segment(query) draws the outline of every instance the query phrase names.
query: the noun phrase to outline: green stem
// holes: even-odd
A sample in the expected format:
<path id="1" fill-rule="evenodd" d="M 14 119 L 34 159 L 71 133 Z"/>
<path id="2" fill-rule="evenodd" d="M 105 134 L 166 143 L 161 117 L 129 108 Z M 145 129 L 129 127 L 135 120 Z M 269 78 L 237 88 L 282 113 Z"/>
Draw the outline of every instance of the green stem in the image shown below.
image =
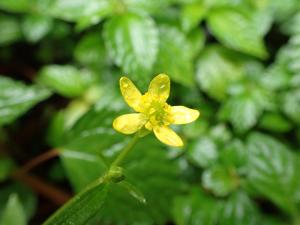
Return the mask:
<path id="1" fill-rule="evenodd" d="M 119 166 L 128 154 L 133 148 L 133 147 L 137 142 L 139 138 L 139 132 L 137 132 L 133 137 L 129 143 L 122 149 L 120 153 L 117 157 L 112 163 L 110 167 L 110 168 L 114 167 Z"/>

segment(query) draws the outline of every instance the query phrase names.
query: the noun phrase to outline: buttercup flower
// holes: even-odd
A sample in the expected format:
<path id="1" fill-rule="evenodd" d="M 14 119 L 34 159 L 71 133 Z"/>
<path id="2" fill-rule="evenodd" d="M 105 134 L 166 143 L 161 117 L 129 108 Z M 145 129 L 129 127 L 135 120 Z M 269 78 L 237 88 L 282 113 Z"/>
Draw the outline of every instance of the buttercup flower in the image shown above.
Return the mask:
<path id="1" fill-rule="evenodd" d="M 192 122 L 198 118 L 200 114 L 198 110 L 191 109 L 184 106 L 171 106 L 165 102 L 168 99 L 170 91 L 170 80 L 168 76 L 164 74 L 158 74 L 151 82 L 147 91 L 143 96 L 140 92 L 127 76 L 120 79 L 120 89 L 126 103 L 137 112 L 123 115 L 116 118 L 113 123 L 114 129 L 125 134 L 132 134 L 143 128 L 153 132 L 158 139 L 165 144 L 178 147 L 183 145 L 181 138 L 168 126 L 172 124 L 184 124 Z"/>

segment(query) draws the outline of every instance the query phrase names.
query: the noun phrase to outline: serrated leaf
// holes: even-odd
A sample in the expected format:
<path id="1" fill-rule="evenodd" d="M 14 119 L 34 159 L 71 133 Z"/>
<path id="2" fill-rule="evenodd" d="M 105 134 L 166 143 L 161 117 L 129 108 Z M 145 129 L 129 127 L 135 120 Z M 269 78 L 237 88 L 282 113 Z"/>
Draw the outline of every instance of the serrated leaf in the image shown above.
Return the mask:
<path id="1" fill-rule="evenodd" d="M 77 97 L 84 93 L 89 85 L 93 82 L 94 78 L 93 74 L 89 71 L 84 69 L 80 70 L 70 65 L 48 65 L 43 67 L 39 74 L 38 81 L 43 84 L 51 88 L 56 92 L 64 96 L 69 97 Z"/>
<path id="2" fill-rule="evenodd" d="M 299 160 L 288 148 L 278 141 L 269 136 L 257 133 L 253 133 L 248 140 L 248 178 L 251 183 L 260 193 L 268 198 L 280 207 L 290 213 L 294 213 L 295 209 L 295 203 L 299 198 L 299 192 L 300 182 L 298 170 L 300 165 Z"/>
<path id="3" fill-rule="evenodd" d="M 198 140 L 192 145 L 190 147 L 188 150 L 187 155 L 191 162 L 192 162 L 198 166 L 203 167 L 205 168 L 210 166 L 216 161 L 218 157 L 218 153 L 216 144 L 215 143 L 211 138 L 207 137 L 203 137 Z"/>
<path id="4" fill-rule="evenodd" d="M 0 46 L 4 45 L 8 45 L 18 40 L 22 37 L 21 28 L 20 30 L 19 22 L 16 18 L 9 16 L 0 15 L 0 28 L 1 32 L 0 39 Z"/>
<path id="5" fill-rule="evenodd" d="M 36 42 L 40 40 L 51 30 L 53 23 L 52 19 L 48 17 L 37 15 L 27 15 L 23 20 L 21 26 L 24 36 L 29 42 Z"/>
<path id="6" fill-rule="evenodd" d="M 193 224 L 202 225 L 215 225 L 218 217 L 219 207 L 219 201 L 210 196 L 206 194 L 198 187 L 192 187 L 188 195 L 179 196 L 175 198 L 172 212 L 176 225 L 195 225 Z"/>
<path id="7" fill-rule="evenodd" d="M 101 179 L 97 179 L 84 190 L 71 199 L 69 202 L 64 205 L 57 211 L 48 219 L 42 225 L 56 225 L 58 224 L 65 225 L 69 224 L 84 225 L 100 211 L 104 202 L 105 201 L 110 184 L 106 181 Z"/>
<path id="8" fill-rule="evenodd" d="M 193 67 L 192 60 L 191 62 L 192 55 L 190 52 L 190 47 L 185 36 L 181 31 L 174 27 L 168 26 L 162 26 L 159 31 L 160 35 L 159 52 L 157 58 L 154 68 L 155 73 L 159 73 L 163 72 L 169 75 L 171 78 L 173 80 L 184 85 L 191 86 L 194 80 Z"/>
<path id="9" fill-rule="evenodd" d="M 106 46 L 113 60 L 118 66 L 122 67 L 123 71 L 129 75 L 129 76 L 137 78 L 137 80 L 147 79 L 145 74 L 149 73 L 156 59 L 158 47 L 158 32 L 154 21 L 149 16 L 130 13 L 115 16 L 106 22 L 104 28 L 104 37 Z"/>
<path id="10" fill-rule="evenodd" d="M 13 122 L 16 119 L 23 114 L 33 106 L 39 102 L 49 97 L 50 93 L 49 91 L 45 89 L 35 85 L 31 85 L 31 86 L 23 84 L 22 82 L 18 82 L 6 77 L 0 76 L 0 126 Z"/>
<path id="11" fill-rule="evenodd" d="M 259 25 L 253 21 L 252 15 L 245 14 L 245 13 L 234 9 L 228 8 L 219 8 L 211 12 L 208 17 L 208 23 L 211 30 L 218 40 L 228 47 L 238 51 L 258 57 L 263 59 L 267 57 L 267 52 L 265 47 L 263 41 L 260 31 L 257 26 Z"/>
<path id="12" fill-rule="evenodd" d="M 240 191 L 233 193 L 222 205 L 220 212 L 220 221 L 222 225 L 257 225 L 259 221 L 258 215 L 258 210 L 255 205 L 251 200 L 244 192 Z"/>
<path id="13" fill-rule="evenodd" d="M 223 197 L 233 192 L 239 185 L 239 178 L 234 168 L 232 168 L 220 165 L 217 165 L 205 170 L 202 176 L 202 181 L 203 187 L 207 189 L 212 191 L 216 196 L 219 196 Z"/>
<path id="14" fill-rule="evenodd" d="M 213 45 L 215 46 L 210 46 L 203 51 L 198 60 L 197 67 L 197 73 L 196 71 L 197 80 L 202 89 L 206 92 L 212 97 L 222 101 L 226 96 L 227 90 L 232 82 L 236 81 L 242 78 L 243 72 L 243 68 L 240 59 L 238 55 L 218 45 Z"/>
<path id="15" fill-rule="evenodd" d="M 25 213 L 22 205 L 18 198 L 17 194 L 11 194 L 9 198 L 4 211 L 0 220 L 0 224 L 3 225 L 26 225 L 27 223 Z"/>

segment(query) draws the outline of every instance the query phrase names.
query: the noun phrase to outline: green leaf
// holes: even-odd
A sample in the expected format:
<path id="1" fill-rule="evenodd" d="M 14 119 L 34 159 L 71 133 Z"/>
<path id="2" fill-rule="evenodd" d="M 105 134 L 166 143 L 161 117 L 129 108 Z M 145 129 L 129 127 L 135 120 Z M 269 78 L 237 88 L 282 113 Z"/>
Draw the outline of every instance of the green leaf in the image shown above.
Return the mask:
<path id="1" fill-rule="evenodd" d="M 226 96 L 227 90 L 232 83 L 242 78 L 243 73 L 243 69 L 241 61 L 240 56 L 224 48 L 217 45 L 213 45 L 206 48 L 202 53 L 199 58 L 197 65 L 197 73 L 196 71 L 197 80 L 201 88 L 206 92 L 212 97 L 218 100 L 223 100 Z"/>
<path id="2" fill-rule="evenodd" d="M 189 195 L 184 195 L 176 197 L 174 201 L 173 211 L 173 215 L 176 225 L 195 225 L 193 224 L 202 225 L 215 225 L 218 217 L 219 207 L 219 203 L 217 200 L 206 194 L 198 187 L 191 187 Z"/>
<path id="3" fill-rule="evenodd" d="M 202 181 L 203 187 L 212 191 L 216 196 L 220 196 L 222 197 L 227 195 L 233 192 L 239 185 L 239 178 L 234 168 L 227 167 L 220 165 L 216 165 L 204 171 L 203 175 L 202 176 Z"/>
<path id="4" fill-rule="evenodd" d="M 43 37 L 47 35 L 51 29 L 53 25 L 53 22 L 51 18 L 39 15 L 27 15 L 22 22 L 21 27 L 25 38 L 30 42 L 36 42 L 40 41 Z"/>
<path id="5" fill-rule="evenodd" d="M 5 124 L 12 123 L 16 119 L 27 111 L 36 104 L 41 101 L 49 97 L 50 93 L 49 91 L 45 89 L 38 86 L 34 85 L 29 86 L 6 77 L 0 76 L 0 126 Z"/>
<path id="6" fill-rule="evenodd" d="M 6 0 L 1 0 L 0 3 L 0 8 L 6 11 L 13 12 L 25 12 L 29 10 L 31 5 L 31 2 L 28 0 L 18 0 L 14 1 Z"/>
<path id="7" fill-rule="evenodd" d="M 148 203 L 143 204 L 128 194 L 128 191 L 118 184 L 112 187 L 104 207 L 100 213 L 100 217 L 99 221 L 104 224 L 113 224 L 117 225 L 130 224 L 141 224 L 145 225 L 160 224 L 164 224 L 171 219 L 171 207 L 173 200 L 173 198 L 181 192 L 183 187 L 183 183 L 179 178 L 179 172 L 178 163 L 169 159 L 167 151 L 155 138 L 150 136 L 143 137 L 143 140 L 139 141 L 124 163 L 125 177 L 127 182 L 133 183 L 144 196 Z M 113 149 L 106 151 L 112 153 Z"/>
<path id="8" fill-rule="evenodd" d="M 96 68 L 100 68 L 104 66 L 107 62 L 108 61 L 103 41 L 99 33 L 100 32 L 95 32 L 91 33 L 88 33 L 82 37 L 76 46 L 74 52 L 74 56 L 77 61 L 82 64 L 87 66 L 91 66 Z"/>
<path id="9" fill-rule="evenodd" d="M 248 140 L 248 177 L 249 181 L 260 193 L 268 198 L 280 207 L 288 212 L 293 213 L 295 212 L 295 203 L 299 198 L 300 177 L 298 172 L 300 163 L 299 160 L 288 148 L 278 141 L 269 136 L 257 133 L 253 133 Z"/>
<path id="10" fill-rule="evenodd" d="M 228 47 L 238 51 L 258 57 L 263 59 L 268 56 L 266 49 L 264 45 L 262 36 L 258 27 L 259 24 L 254 23 L 253 19 L 253 15 L 249 15 L 241 11 L 229 8 L 219 8 L 211 11 L 208 17 L 208 21 L 209 27 L 218 40 Z"/>
<path id="11" fill-rule="evenodd" d="M 132 13 L 128 13 L 112 17 L 106 22 L 104 28 L 104 37 L 106 46 L 112 58 L 116 64 L 122 68 L 124 72 L 138 80 L 147 79 L 145 74 L 149 73 L 156 59 L 158 47 L 158 32 L 155 23 L 152 18 L 145 15 L 141 15 Z"/>
<path id="12" fill-rule="evenodd" d="M 1 219 L 0 222 L 1 225 L 27 225 L 25 213 L 22 205 L 17 195 L 15 194 L 11 194 L 7 203 Z"/>
<path id="13" fill-rule="evenodd" d="M 104 174 L 107 168 L 103 159 L 98 156 L 94 154 L 84 152 L 74 151 L 66 149 L 62 149 L 60 155 L 61 160 L 70 181 L 72 185 L 76 192 L 83 190 L 89 183 Z"/>
<path id="14" fill-rule="evenodd" d="M 39 74 L 38 81 L 43 84 L 51 88 L 56 92 L 66 97 L 77 97 L 83 94 L 86 90 L 89 85 L 93 82 L 94 78 L 93 74 L 89 71 L 84 69 L 80 70 L 70 65 L 48 65 L 43 67 Z"/>
<path id="15" fill-rule="evenodd" d="M 196 165 L 205 168 L 210 166 L 215 162 L 218 157 L 218 152 L 217 147 L 215 143 L 211 138 L 207 137 L 201 137 L 201 138 L 197 140 L 194 144 L 190 146 L 187 153 L 190 160 L 192 162 Z"/>
<path id="16" fill-rule="evenodd" d="M 196 3 L 187 4 L 182 7 L 181 14 L 181 18 L 180 16 L 181 21 L 181 25 L 182 29 L 186 32 L 188 32 L 194 28 L 196 28 L 204 18 L 205 17 L 208 10 L 202 2 L 194 2 Z"/>
<path id="17" fill-rule="evenodd" d="M 45 12 L 49 15 L 62 19 L 69 21 L 78 21 L 78 29 L 82 29 L 100 22 L 104 17 L 110 14 L 112 10 L 110 1 L 105 0 L 101 1 L 93 0 L 77 0 L 73 1 L 63 0 L 57 0 L 55 1 L 50 1 L 48 5 L 47 4 L 40 9 L 41 11 L 45 10 Z"/>
<path id="18" fill-rule="evenodd" d="M 148 13 L 155 14 L 159 11 L 163 10 L 173 3 L 174 0 L 162 0 L 164 1 L 158 0 L 150 0 L 152 1 L 144 0 L 125 0 L 123 1 L 126 6 L 131 11 L 139 12 L 144 13 Z"/>
<path id="19" fill-rule="evenodd" d="M 0 14 L 0 28 L 1 32 L 0 39 L 0 46 L 4 45 L 8 45 L 15 42 L 15 41 L 19 40 L 22 36 L 21 30 L 19 25 L 19 21 L 15 18 L 10 16 L 5 16 Z"/>
<path id="20" fill-rule="evenodd" d="M 37 204 L 37 199 L 35 195 L 32 190 L 31 190 L 25 186 L 19 183 L 15 183 L 7 185 L 2 185 L 0 191 L 0 202 L 3 203 L 9 201 L 9 197 L 13 195 L 17 194 L 18 198 L 20 201 L 23 209 L 26 216 L 26 220 L 29 221 L 35 213 Z M 0 213 L 4 211 L 5 207 L 5 204 L 0 204 Z"/>
<path id="21" fill-rule="evenodd" d="M 186 38 L 190 49 L 187 51 L 192 55 L 192 59 L 193 58 L 197 57 L 200 52 L 203 48 L 205 44 L 205 39 L 206 37 L 204 31 L 200 29 L 194 29 L 188 34 Z"/>
<path id="22" fill-rule="evenodd" d="M 298 124 L 300 124 L 300 89 L 297 89 L 289 91 L 283 95 L 282 104 L 283 111 L 287 114 L 286 115 Z"/>
<path id="23" fill-rule="evenodd" d="M 240 191 L 233 193 L 222 205 L 220 212 L 220 218 L 219 218 L 222 225 L 255 225 L 260 224 L 259 221 L 258 216 L 259 216 L 257 207 L 255 205 L 251 200 L 244 192 Z"/>
<path id="24" fill-rule="evenodd" d="M 0 182 L 5 180 L 10 174 L 14 168 L 14 163 L 12 159 L 8 157 L 4 157 L 0 156 Z"/>
<path id="25" fill-rule="evenodd" d="M 109 187 L 110 186 L 108 182 L 102 179 L 97 179 L 84 190 L 71 199 L 69 202 L 64 205 L 50 217 L 47 221 L 43 223 L 43 225 L 72 224 L 80 225 L 84 225 L 100 211 L 104 202 L 106 198 Z"/>
<path id="26" fill-rule="evenodd" d="M 191 59 L 192 55 L 190 52 L 190 47 L 185 36 L 181 31 L 174 27 L 168 26 L 163 26 L 159 28 L 160 36 L 159 51 L 156 62 L 154 68 L 155 73 L 159 73 L 163 72 L 169 75 L 171 78 L 173 80 L 184 85 L 191 86 L 194 80 L 193 76 L 193 67 Z"/>
<path id="27" fill-rule="evenodd" d="M 259 123 L 259 126 L 265 129 L 275 132 L 280 132 L 278 133 L 284 132 L 288 132 L 292 127 L 292 126 L 291 122 L 278 113 L 267 113 L 263 115 Z"/>

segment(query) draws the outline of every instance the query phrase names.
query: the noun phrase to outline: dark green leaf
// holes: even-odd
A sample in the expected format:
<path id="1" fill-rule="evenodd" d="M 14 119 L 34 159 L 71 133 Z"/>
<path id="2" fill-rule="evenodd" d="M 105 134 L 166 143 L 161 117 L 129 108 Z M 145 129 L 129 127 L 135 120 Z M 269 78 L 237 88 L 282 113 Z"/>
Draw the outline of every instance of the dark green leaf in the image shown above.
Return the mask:
<path id="1" fill-rule="evenodd" d="M 36 86 L 37 85 L 28 86 L 20 82 L 15 81 L 6 77 L 0 76 L 0 126 L 6 124 L 13 122 L 15 119 L 23 114 L 33 106 L 39 102 L 49 97 L 50 93 L 49 91 L 43 88 Z"/>
<path id="2" fill-rule="evenodd" d="M 109 182 L 99 178 L 95 181 L 84 190 L 78 194 L 72 199 L 52 215 L 47 221 L 42 224 L 45 225 L 58 225 L 56 224 L 65 225 L 70 224 L 83 225 L 87 223 L 87 221 L 94 217 L 101 209 L 104 202 L 106 198 L 109 187 Z"/>
<path id="3" fill-rule="evenodd" d="M 6 157 L 0 156 L 0 182 L 5 180 L 10 174 L 14 168 L 14 163 L 12 159 L 8 157 Z"/>
<path id="4" fill-rule="evenodd" d="M 10 44 L 18 40 L 22 37 L 21 30 L 19 25 L 19 21 L 15 18 L 14 17 L 6 16 L 0 14 L 0 28 L 1 32 L 0 39 L 0 46 Z"/>
<path id="5" fill-rule="evenodd" d="M 268 198 L 280 207 L 293 214 L 295 210 L 295 203 L 299 198 L 299 194 L 300 180 L 298 171 L 300 166 L 299 160 L 286 146 L 274 139 L 265 135 L 255 133 L 250 136 L 248 142 L 249 159 L 248 166 L 248 178 L 251 183 L 260 193 Z"/>
<path id="6" fill-rule="evenodd" d="M 192 187 L 189 195 L 185 195 L 176 197 L 174 202 L 173 211 L 173 215 L 176 225 L 212 225 L 216 224 L 216 221 L 218 217 L 219 209 L 219 202 L 212 197 L 206 194 L 198 187 Z"/>

